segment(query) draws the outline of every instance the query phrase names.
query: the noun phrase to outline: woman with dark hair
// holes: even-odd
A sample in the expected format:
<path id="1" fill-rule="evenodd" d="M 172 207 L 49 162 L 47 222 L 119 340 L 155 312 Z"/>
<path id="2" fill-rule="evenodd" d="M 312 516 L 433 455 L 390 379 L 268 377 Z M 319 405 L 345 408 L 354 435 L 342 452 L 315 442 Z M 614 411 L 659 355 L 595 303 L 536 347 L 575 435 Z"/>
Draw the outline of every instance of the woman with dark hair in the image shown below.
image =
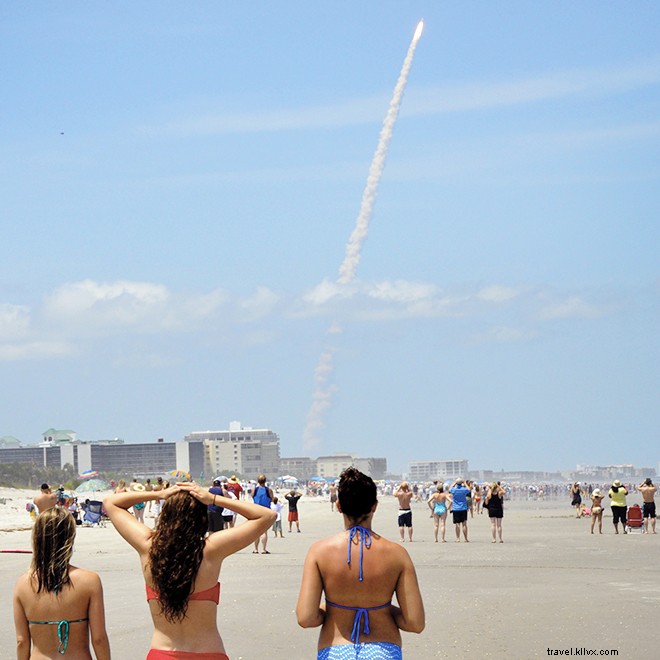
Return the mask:
<path id="1" fill-rule="evenodd" d="M 220 586 L 218 579 L 222 563 L 225 558 L 249 545 L 274 523 L 275 514 L 268 509 L 212 493 L 193 483 L 181 483 L 163 490 L 150 492 L 129 492 L 110 495 L 103 500 L 106 511 L 118 532 L 138 552 L 146 586 L 146 595 L 154 625 L 154 632 L 147 660 L 187 659 L 194 660 L 228 660 L 217 626 L 217 608 Z M 208 522 L 207 505 L 226 507 L 247 518 L 246 522 L 233 528 L 206 536 Z M 128 511 L 136 502 L 155 499 L 164 501 L 155 530 L 139 522 Z"/>
<path id="2" fill-rule="evenodd" d="M 32 533 L 32 560 L 30 569 L 16 581 L 13 597 L 13 605 L 17 644 L 17 659 L 22 660 L 33 658 L 51 658 L 59 654 L 92 660 L 89 647 L 90 638 L 97 660 L 110 660 L 110 648 L 106 632 L 102 585 L 97 573 L 76 567 L 70 564 L 76 532 L 76 524 L 72 515 L 64 508 L 57 507 L 44 510 L 36 519 Z"/>
<path id="3" fill-rule="evenodd" d="M 377 507 L 376 487 L 371 478 L 351 467 L 342 472 L 339 483 L 337 508 L 343 515 L 345 530 L 313 544 L 307 553 L 296 611 L 298 623 L 303 628 L 322 626 L 318 643 L 318 660 L 335 660 L 371 658 L 382 660 L 401 660 L 401 630 L 419 633 L 424 629 L 425 621 L 424 609 L 414 566 L 406 550 L 399 544 L 387 540 L 372 530 L 372 519 Z M 391 603 L 394 593 L 397 599 L 397 607 Z M 325 604 L 320 602 L 325 593 Z"/>

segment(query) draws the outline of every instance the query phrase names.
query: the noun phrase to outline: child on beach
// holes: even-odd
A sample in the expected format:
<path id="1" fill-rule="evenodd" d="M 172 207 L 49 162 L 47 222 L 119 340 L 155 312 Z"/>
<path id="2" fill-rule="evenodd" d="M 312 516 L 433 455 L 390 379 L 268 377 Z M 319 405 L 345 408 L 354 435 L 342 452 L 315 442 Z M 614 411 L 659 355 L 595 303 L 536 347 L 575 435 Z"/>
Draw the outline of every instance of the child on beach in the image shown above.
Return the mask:
<path id="1" fill-rule="evenodd" d="M 283 507 L 283 503 L 279 502 L 278 497 L 274 496 L 270 507 L 276 514 L 276 519 L 274 523 L 272 529 L 276 539 L 279 531 L 279 536 L 283 539 L 281 512 Z"/>
<path id="2" fill-rule="evenodd" d="M 603 514 L 602 501 L 605 495 L 597 488 L 592 491 L 591 496 L 592 505 L 591 510 L 591 534 L 593 534 L 596 522 L 598 522 L 599 533 L 602 534 L 602 518 Z"/>

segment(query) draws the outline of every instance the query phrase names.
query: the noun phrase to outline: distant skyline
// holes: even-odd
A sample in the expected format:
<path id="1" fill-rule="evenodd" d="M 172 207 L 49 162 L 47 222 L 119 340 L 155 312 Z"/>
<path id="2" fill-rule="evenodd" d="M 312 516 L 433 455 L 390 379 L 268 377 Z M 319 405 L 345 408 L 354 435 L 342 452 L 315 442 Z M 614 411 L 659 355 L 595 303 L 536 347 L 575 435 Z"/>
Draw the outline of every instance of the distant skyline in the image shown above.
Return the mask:
<path id="1" fill-rule="evenodd" d="M 231 419 L 278 432 L 285 456 L 310 455 L 302 438 L 321 367 L 329 393 L 311 456 L 349 450 L 361 456 L 386 456 L 391 470 L 404 472 L 410 460 L 467 457 L 471 468 L 556 470 L 580 464 L 658 465 L 660 432 L 660 191 L 660 5 L 583 2 L 448 5 L 429 1 L 319 5 L 292 1 L 270 6 L 120 0 L 111 6 L 78 2 L 37 6 L 13 3 L 1 7 L 0 57 L 5 65 L 0 152 L 3 267 L 0 277 L 0 369 L 3 385 L 0 432 L 33 443 L 47 427 L 75 429 L 81 439 L 120 437 L 129 442 L 181 439 L 192 430 L 226 427 Z M 425 21 L 354 280 L 340 287 L 337 280 L 387 107 L 418 20 Z M 332 364 L 318 359 L 327 349 Z"/>

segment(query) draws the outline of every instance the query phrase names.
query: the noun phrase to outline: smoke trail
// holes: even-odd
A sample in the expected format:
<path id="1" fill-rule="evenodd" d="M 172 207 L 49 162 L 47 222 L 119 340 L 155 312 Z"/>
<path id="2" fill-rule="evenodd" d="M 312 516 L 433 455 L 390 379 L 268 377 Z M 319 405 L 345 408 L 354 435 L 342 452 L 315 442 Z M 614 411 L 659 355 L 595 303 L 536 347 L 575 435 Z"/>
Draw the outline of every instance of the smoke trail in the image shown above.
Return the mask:
<path id="1" fill-rule="evenodd" d="M 420 20 L 408 50 L 391 99 L 388 111 L 382 126 L 376 151 L 370 167 L 366 186 L 364 190 L 361 205 L 353 232 L 346 247 L 346 255 L 339 269 L 338 283 L 347 284 L 354 279 L 361 255 L 361 246 L 367 235 L 370 220 L 373 213 L 373 209 L 389 146 L 412 64 L 415 51 L 422 32 L 423 22 Z"/>
<path id="2" fill-rule="evenodd" d="M 423 29 L 423 21 L 420 21 L 417 27 L 402 66 L 386 116 L 381 129 L 378 145 L 371 164 L 356 224 L 347 244 L 345 257 L 339 269 L 338 284 L 346 285 L 354 279 L 360 259 L 361 246 L 367 235 L 370 220 L 372 215 L 378 187 L 383 171 L 388 150 L 414 56 L 415 50 Z M 303 449 L 307 451 L 312 450 L 320 444 L 319 434 L 324 425 L 323 414 L 331 404 L 333 395 L 338 391 L 337 386 L 328 382 L 334 369 L 333 358 L 336 348 L 328 347 L 322 352 L 315 373 L 315 388 L 312 404 L 307 416 L 303 437 Z M 328 335 L 342 330 L 334 320 L 328 331 Z"/>

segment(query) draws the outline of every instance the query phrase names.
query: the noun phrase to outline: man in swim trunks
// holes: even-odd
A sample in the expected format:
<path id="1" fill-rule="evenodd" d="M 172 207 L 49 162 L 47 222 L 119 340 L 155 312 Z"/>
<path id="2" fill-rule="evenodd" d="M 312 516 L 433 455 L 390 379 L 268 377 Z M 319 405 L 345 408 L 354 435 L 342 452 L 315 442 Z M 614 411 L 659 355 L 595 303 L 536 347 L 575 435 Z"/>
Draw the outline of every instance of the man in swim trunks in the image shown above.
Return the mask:
<path id="1" fill-rule="evenodd" d="M 42 483 L 40 493 L 35 496 L 33 501 L 38 510 L 39 513 L 51 508 L 55 507 L 58 501 L 58 493 L 53 493 L 47 483 Z"/>
<path id="2" fill-rule="evenodd" d="M 289 533 L 291 533 L 293 523 L 295 522 L 297 528 L 297 532 L 300 533 L 298 505 L 298 500 L 302 497 L 302 493 L 292 489 L 285 497 L 288 503 L 288 517 Z"/>
<path id="3" fill-rule="evenodd" d="M 657 490 L 657 486 L 653 484 L 651 479 L 647 478 L 638 488 L 642 494 L 643 500 L 643 512 L 645 532 L 647 535 L 649 532 L 649 518 L 651 523 L 652 534 L 656 534 L 656 507 L 654 499 Z"/>
<path id="4" fill-rule="evenodd" d="M 458 477 L 448 491 L 452 497 L 452 514 L 456 535 L 456 542 L 460 543 L 460 532 L 462 527 L 465 542 L 468 542 L 468 525 L 467 527 L 468 505 L 467 498 L 470 491 L 464 484 L 463 479 Z"/>
<path id="5" fill-rule="evenodd" d="M 406 481 L 404 480 L 393 494 L 399 500 L 398 523 L 400 534 L 400 540 L 403 544 L 405 540 L 404 528 L 408 527 L 409 542 L 412 542 L 413 530 L 411 505 L 410 505 L 413 493 Z"/>

